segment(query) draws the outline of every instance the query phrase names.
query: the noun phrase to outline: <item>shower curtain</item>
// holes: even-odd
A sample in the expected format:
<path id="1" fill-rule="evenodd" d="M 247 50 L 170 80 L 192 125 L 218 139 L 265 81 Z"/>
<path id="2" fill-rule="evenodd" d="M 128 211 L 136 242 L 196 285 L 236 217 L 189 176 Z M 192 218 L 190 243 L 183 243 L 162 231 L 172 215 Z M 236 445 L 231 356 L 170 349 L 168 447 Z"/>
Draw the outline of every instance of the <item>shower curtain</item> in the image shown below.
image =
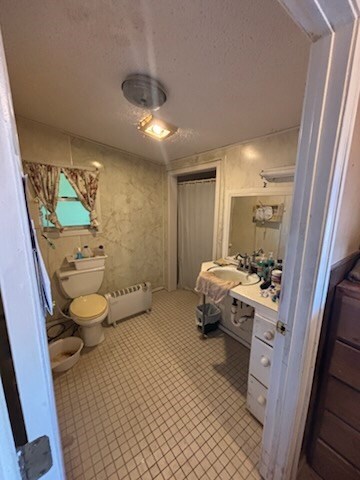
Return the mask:
<path id="1" fill-rule="evenodd" d="M 212 254 L 213 240 L 214 218 L 215 196 L 215 179 L 201 180 L 179 183 L 178 186 L 178 287 L 193 290 L 195 287 L 196 281 L 202 262 L 212 260 Z"/>

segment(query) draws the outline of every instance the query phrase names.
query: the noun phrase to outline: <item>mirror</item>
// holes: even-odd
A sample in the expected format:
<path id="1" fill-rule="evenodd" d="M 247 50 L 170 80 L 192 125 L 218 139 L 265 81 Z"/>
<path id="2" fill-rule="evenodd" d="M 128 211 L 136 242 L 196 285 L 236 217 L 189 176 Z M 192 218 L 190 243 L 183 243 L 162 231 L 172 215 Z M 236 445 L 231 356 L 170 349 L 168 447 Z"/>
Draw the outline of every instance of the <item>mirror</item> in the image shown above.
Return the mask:
<path id="1" fill-rule="evenodd" d="M 275 195 L 270 192 L 264 192 L 263 194 L 247 196 L 232 196 L 231 201 L 231 209 L 228 252 L 229 255 L 235 255 L 239 253 L 250 255 L 261 248 L 264 250 L 266 256 L 268 256 L 269 252 L 273 252 L 274 259 L 284 259 L 286 244 L 290 225 L 292 201 L 292 194 Z"/>

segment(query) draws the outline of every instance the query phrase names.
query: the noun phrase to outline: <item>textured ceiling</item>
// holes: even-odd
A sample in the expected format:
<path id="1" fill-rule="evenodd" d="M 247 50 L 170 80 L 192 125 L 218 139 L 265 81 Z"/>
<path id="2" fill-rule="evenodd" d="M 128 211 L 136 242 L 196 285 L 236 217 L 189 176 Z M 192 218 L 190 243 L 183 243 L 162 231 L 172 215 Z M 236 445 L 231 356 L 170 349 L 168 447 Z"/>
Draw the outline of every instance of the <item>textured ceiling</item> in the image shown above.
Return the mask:
<path id="1" fill-rule="evenodd" d="M 275 0 L 117 0 L 93 1 L 85 0 L 0 0 L 0 16 L 16 113 L 61 129 L 159 161 L 167 161 L 259 136 L 299 124 L 310 42 Z M 121 83 L 127 75 L 134 72 L 151 73 L 164 84 L 168 92 L 168 102 L 158 111 L 158 116 L 179 127 L 178 133 L 161 144 L 140 135 L 135 126 L 146 112 L 128 103 L 122 96 Z"/>

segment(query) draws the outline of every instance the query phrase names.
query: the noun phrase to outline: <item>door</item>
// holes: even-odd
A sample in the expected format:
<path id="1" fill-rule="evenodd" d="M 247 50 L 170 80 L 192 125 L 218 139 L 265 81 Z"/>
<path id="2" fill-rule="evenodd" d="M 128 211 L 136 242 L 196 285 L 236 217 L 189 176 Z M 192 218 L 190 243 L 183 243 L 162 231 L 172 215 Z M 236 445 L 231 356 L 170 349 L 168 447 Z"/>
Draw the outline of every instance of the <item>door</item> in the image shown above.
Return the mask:
<path id="1" fill-rule="evenodd" d="M 51 480 L 60 480 L 65 479 L 60 439 L 49 358 L 44 315 L 40 300 L 30 236 L 30 231 L 22 180 L 22 169 L 3 45 L 0 37 L 0 157 L 1 161 L 0 190 L 0 286 L 9 343 L 26 438 L 29 443 L 43 436 L 48 437 L 52 456 L 52 468 L 40 478 Z M 10 424 L 8 408 L 1 381 L 0 386 L 0 477 L 9 480 L 20 478 L 15 447 L 14 435 Z"/>

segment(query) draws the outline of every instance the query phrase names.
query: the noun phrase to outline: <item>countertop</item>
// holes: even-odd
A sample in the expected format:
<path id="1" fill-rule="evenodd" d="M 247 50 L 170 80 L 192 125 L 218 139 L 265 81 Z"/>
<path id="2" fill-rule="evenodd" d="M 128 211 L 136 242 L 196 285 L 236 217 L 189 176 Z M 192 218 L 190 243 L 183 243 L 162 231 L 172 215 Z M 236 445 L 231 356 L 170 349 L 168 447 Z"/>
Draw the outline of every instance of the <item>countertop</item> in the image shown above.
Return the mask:
<path id="1" fill-rule="evenodd" d="M 255 308 L 256 312 L 276 322 L 277 318 L 278 307 L 278 303 L 273 302 L 270 297 L 265 298 L 261 296 L 260 283 L 252 285 L 240 285 L 234 288 L 229 292 L 230 296 L 251 306 Z M 205 271 L 212 267 L 216 267 L 219 266 L 212 262 L 205 262 L 202 265 L 201 271 Z"/>

